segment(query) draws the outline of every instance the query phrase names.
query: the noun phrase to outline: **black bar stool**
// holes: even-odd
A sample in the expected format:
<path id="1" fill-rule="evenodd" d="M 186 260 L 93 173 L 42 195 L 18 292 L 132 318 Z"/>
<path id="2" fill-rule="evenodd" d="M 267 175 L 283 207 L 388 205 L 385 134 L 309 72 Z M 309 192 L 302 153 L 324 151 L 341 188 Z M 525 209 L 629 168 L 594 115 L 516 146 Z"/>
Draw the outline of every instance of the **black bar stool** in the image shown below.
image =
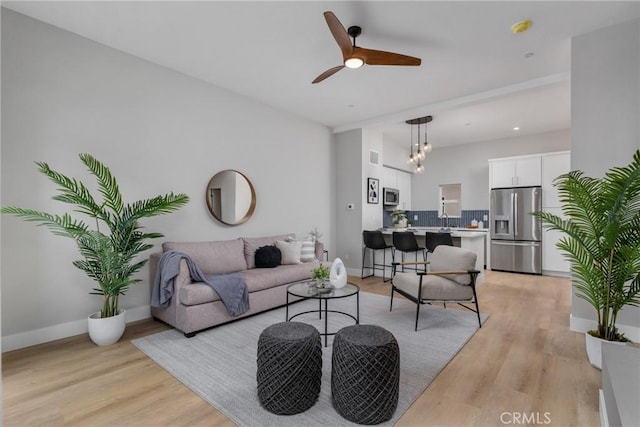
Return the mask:
<path id="1" fill-rule="evenodd" d="M 365 278 L 373 276 L 375 274 L 375 270 L 382 270 L 383 274 L 383 283 L 391 279 L 385 280 L 385 273 L 387 267 L 391 268 L 392 266 L 386 264 L 386 253 L 387 249 L 393 249 L 393 246 L 387 244 L 381 231 L 375 230 L 370 231 L 365 229 L 363 232 L 363 244 L 364 242 L 362 257 L 362 265 L 361 278 Z M 378 265 L 375 261 L 375 255 L 377 250 L 383 250 L 383 263 Z M 372 263 L 370 267 L 365 266 L 365 257 L 367 248 L 371 250 L 371 257 Z M 364 276 L 364 268 L 372 269 L 372 274 L 368 276 Z M 393 263 L 393 250 L 391 253 Z"/>
<path id="2" fill-rule="evenodd" d="M 418 245 L 416 238 L 413 232 L 408 231 L 406 232 L 393 232 L 392 236 L 394 251 L 394 255 L 393 257 L 395 262 L 395 251 L 397 250 L 402 252 L 402 262 L 404 262 L 404 254 L 415 252 L 416 262 L 418 262 L 418 252 L 422 252 L 423 256 L 423 260 L 426 262 L 426 248 Z M 417 264 L 415 270 L 418 270 Z M 404 272 L 404 265 L 402 270 Z M 425 265 L 425 272 L 426 270 L 426 264 Z"/>
<path id="3" fill-rule="evenodd" d="M 433 253 L 433 252 L 437 246 L 442 245 L 454 246 L 452 240 L 451 233 L 447 232 L 426 232 L 425 238 L 426 248 L 428 252 Z"/>

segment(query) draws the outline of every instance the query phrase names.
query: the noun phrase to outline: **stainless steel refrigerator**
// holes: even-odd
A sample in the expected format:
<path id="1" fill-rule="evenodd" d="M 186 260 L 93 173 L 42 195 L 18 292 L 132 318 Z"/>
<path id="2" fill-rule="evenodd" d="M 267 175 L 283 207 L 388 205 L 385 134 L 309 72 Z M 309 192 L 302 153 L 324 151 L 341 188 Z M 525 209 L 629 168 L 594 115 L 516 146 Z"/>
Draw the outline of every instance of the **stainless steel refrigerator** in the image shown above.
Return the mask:
<path id="1" fill-rule="evenodd" d="M 541 210 L 541 199 L 542 191 L 541 187 L 523 187 L 515 188 L 492 189 L 490 199 L 491 259 L 491 269 L 515 272 L 542 274 L 542 232 L 541 221 L 529 214 L 532 212 Z"/>

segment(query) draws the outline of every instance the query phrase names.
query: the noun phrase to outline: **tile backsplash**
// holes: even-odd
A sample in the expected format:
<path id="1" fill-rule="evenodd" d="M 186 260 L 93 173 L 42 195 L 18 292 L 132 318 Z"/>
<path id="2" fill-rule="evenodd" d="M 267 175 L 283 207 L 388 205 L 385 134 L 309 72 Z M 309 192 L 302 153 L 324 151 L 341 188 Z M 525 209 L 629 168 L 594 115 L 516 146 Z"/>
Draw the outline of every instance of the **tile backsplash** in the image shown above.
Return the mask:
<path id="1" fill-rule="evenodd" d="M 428 210 L 426 211 L 408 211 L 407 217 L 413 226 L 419 226 L 423 227 L 432 226 L 443 226 L 445 220 L 438 218 L 438 210 Z M 472 220 L 482 221 L 485 228 L 489 226 L 488 221 L 483 219 L 485 214 L 488 219 L 489 210 L 462 210 L 460 218 L 449 218 L 449 227 L 465 227 L 471 224 Z M 383 215 L 383 226 L 388 227 L 394 226 L 393 225 L 391 214 L 389 211 L 385 211 Z M 418 220 L 414 220 L 415 215 L 417 215 Z"/>

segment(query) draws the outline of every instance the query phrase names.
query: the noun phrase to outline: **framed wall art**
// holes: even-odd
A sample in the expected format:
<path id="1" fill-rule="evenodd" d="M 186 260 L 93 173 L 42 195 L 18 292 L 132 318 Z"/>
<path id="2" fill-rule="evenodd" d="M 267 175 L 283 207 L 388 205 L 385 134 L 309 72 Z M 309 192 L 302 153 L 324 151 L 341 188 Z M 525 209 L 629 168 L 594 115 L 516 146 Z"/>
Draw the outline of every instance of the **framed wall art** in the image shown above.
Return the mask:
<path id="1" fill-rule="evenodd" d="M 379 204 L 379 180 L 375 178 L 368 178 L 367 187 L 367 196 L 369 204 Z"/>

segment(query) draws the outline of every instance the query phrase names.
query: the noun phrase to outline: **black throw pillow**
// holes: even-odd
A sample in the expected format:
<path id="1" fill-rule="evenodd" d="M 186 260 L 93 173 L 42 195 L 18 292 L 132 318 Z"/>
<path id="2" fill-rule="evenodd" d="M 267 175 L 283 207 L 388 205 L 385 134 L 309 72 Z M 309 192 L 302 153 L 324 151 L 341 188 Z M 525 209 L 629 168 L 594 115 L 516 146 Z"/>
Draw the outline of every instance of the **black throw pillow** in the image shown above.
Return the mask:
<path id="1" fill-rule="evenodd" d="M 271 268 L 276 267 L 281 264 L 282 255 L 280 249 L 273 245 L 263 246 L 257 249 L 255 253 L 255 264 L 256 268 Z"/>

